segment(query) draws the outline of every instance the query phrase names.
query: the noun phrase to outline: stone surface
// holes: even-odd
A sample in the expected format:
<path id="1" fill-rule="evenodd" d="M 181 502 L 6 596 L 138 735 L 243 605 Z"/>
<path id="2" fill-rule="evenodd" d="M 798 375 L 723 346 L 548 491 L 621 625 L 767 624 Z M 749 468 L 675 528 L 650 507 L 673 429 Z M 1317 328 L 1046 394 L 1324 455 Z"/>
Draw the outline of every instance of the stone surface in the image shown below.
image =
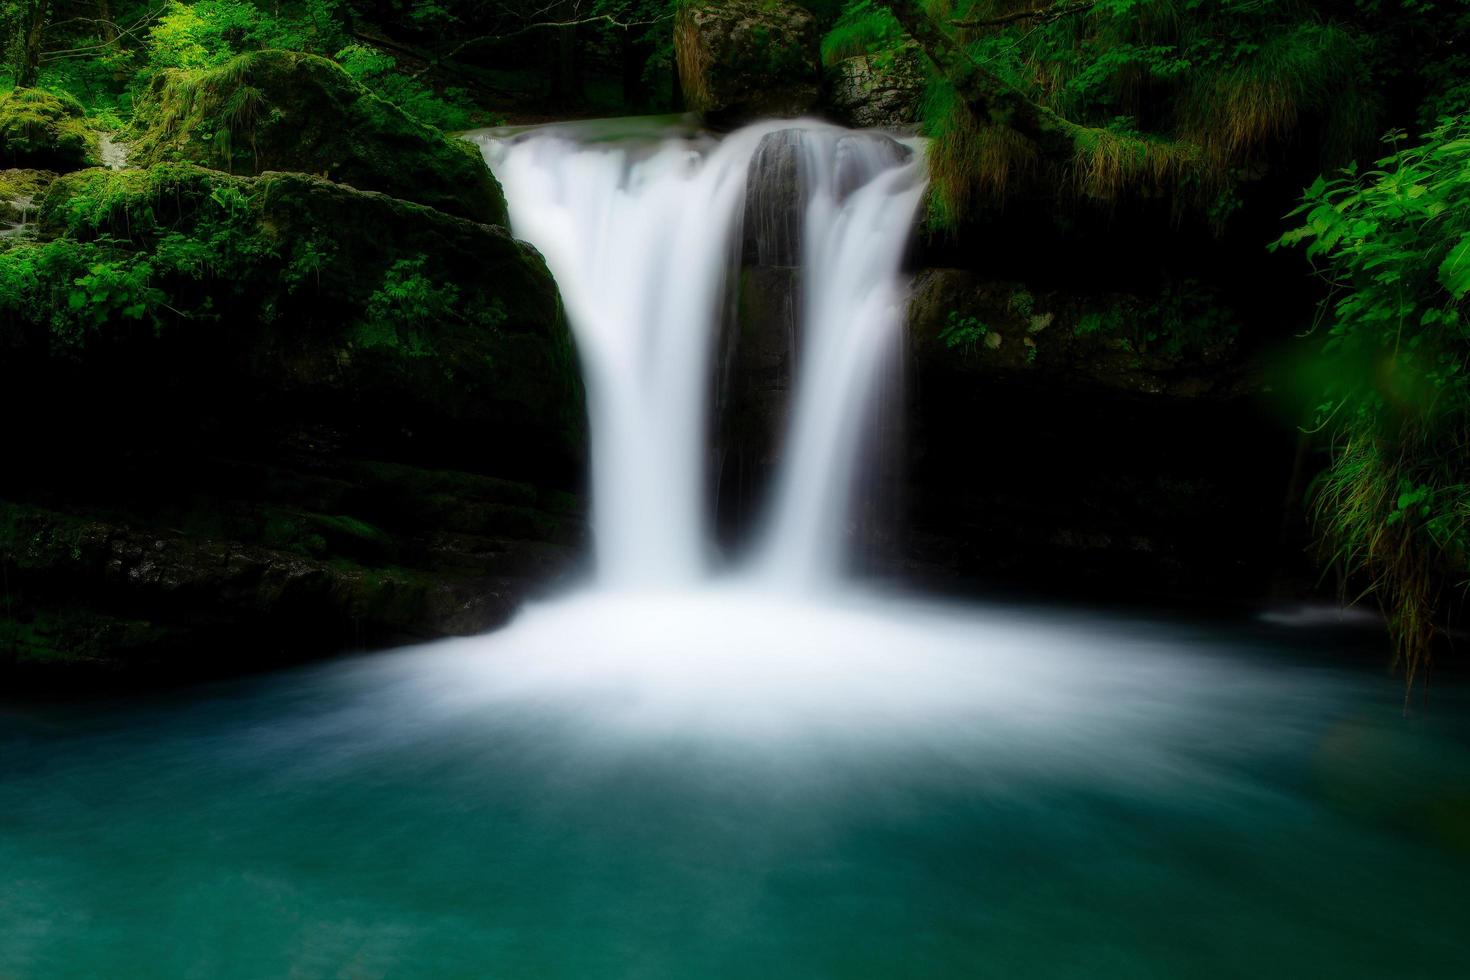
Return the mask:
<path id="1" fill-rule="evenodd" d="M 919 123 L 926 84 L 926 76 L 922 52 L 916 44 L 911 43 L 896 50 L 873 55 L 862 55 L 846 58 L 826 70 L 827 107 L 836 118 L 848 125 L 861 128 L 912 129 Z"/>
<path id="2" fill-rule="evenodd" d="M 818 51 L 820 36 L 816 20 L 807 10 L 790 3 L 753 0 L 714 0 L 681 6 L 675 20 L 675 49 L 679 76 L 688 106 L 716 124 L 732 125 L 758 117 L 794 117 L 810 111 L 818 101 L 820 86 Z"/>

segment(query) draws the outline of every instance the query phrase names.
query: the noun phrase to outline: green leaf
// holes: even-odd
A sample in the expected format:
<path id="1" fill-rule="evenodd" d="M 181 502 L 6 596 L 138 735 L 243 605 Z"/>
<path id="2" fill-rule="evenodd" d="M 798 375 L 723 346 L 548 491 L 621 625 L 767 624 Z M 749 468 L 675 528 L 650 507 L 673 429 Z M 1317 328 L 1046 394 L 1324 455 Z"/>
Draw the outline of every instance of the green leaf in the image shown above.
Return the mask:
<path id="1" fill-rule="evenodd" d="M 1441 284 L 1457 300 L 1462 299 L 1470 289 L 1470 232 L 1466 232 L 1450 250 L 1438 268 L 1438 277 Z"/>

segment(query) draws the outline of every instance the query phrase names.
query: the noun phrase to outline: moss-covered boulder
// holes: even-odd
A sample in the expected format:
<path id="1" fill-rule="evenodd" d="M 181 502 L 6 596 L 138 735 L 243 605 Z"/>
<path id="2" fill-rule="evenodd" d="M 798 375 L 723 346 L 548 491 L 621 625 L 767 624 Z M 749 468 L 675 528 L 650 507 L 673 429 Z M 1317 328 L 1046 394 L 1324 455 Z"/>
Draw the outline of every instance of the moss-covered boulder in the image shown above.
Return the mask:
<path id="1" fill-rule="evenodd" d="M 35 234 L 0 244 L 0 413 L 25 420 L 8 438 L 0 491 L 0 563 L 11 590 L 0 614 L 0 687 L 17 671 L 40 678 L 141 670 L 175 676 L 330 653 L 344 648 L 483 630 L 503 621 L 521 598 L 569 569 L 583 526 L 578 496 L 585 456 L 582 395 L 557 289 L 539 254 L 501 228 L 303 174 L 236 175 L 173 162 L 138 170 L 88 169 L 56 178 L 42 198 Z"/>
<path id="2" fill-rule="evenodd" d="M 83 107 L 69 95 L 28 88 L 18 88 L 0 97 L 0 168 L 24 168 L 63 172 L 97 165 L 101 161 L 97 135 L 86 125 Z"/>
<path id="3" fill-rule="evenodd" d="M 819 51 L 820 35 L 815 17 L 801 6 L 776 0 L 698 0 L 680 7 L 675 21 L 675 51 L 680 81 L 689 107 L 717 124 L 732 124 L 763 116 L 792 117 L 810 111 L 817 102 L 820 88 Z"/>
<path id="4" fill-rule="evenodd" d="M 506 224 L 504 194 L 475 148 L 420 122 L 359 84 L 330 60 L 298 52 L 268 50 L 245 54 L 218 68 L 202 72 L 167 72 L 157 78 L 137 107 L 131 161 L 140 166 L 179 160 L 247 176 L 272 171 L 293 171 L 316 175 L 363 190 L 378 191 L 481 223 Z"/>
<path id="5" fill-rule="evenodd" d="M 922 51 L 916 43 L 911 43 L 874 54 L 858 55 L 841 60 L 827 69 L 825 82 L 827 107 L 832 115 L 848 125 L 866 128 L 906 129 L 918 125 L 927 82 Z"/>
<path id="6" fill-rule="evenodd" d="M 160 164 L 147 169 L 113 171 L 97 168 L 65 175 L 51 185 L 41 206 L 41 240 L 21 246 L 10 256 L 22 289 L 0 299 L 0 342 L 54 367 L 94 366 L 110 374 L 128 367 L 130 388 L 157 379 L 177 390 L 185 372 L 208 368 L 208 386 L 217 393 L 229 386 L 258 404 L 250 423 L 314 416 L 383 441 L 396 431 L 415 443 L 471 457 L 477 451 L 463 440 L 492 433 L 498 466 L 523 472 L 570 472 L 581 457 L 581 403 L 571 343 L 555 285 L 539 253 L 501 228 L 450 216 L 422 205 L 296 173 L 235 176 L 189 164 Z M 6 327 L 5 304 L 15 311 Z"/>

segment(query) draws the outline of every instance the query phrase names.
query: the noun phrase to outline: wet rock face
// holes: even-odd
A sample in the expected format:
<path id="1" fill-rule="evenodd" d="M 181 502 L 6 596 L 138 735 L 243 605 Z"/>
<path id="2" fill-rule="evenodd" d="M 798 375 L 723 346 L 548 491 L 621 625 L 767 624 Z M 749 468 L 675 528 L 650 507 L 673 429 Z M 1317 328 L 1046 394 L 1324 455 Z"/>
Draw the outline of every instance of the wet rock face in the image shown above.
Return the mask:
<path id="1" fill-rule="evenodd" d="M 803 191 L 804 149 L 801 130 L 791 129 L 766 134 L 754 154 L 747 177 L 745 207 L 742 219 L 742 260 L 748 266 L 798 266 L 801 262 L 801 231 L 808 199 Z M 875 133 L 845 135 L 838 142 L 835 192 L 842 201 L 876 169 L 895 165 L 910 157 L 911 149 L 884 135 Z"/>
<path id="2" fill-rule="evenodd" d="M 744 212 L 742 218 L 742 261 L 749 266 L 797 266 L 800 260 L 800 232 L 805 204 L 801 176 L 802 167 L 800 133 L 796 130 L 783 130 L 765 135 L 753 156 L 747 176 Z"/>
<path id="3" fill-rule="evenodd" d="M 138 105 L 135 139 L 130 150 L 132 163 L 143 166 L 172 161 L 188 162 L 249 176 L 271 171 L 293 171 L 319 176 L 363 190 L 378 191 L 477 222 L 504 225 L 508 220 L 503 192 L 476 149 L 412 118 L 400 108 L 377 97 L 331 61 L 304 53 L 267 50 L 244 55 L 209 73 L 169 72 L 159 76 Z"/>
<path id="4" fill-rule="evenodd" d="M 47 188 L 55 179 L 57 175 L 46 170 L 0 170 L 0 242 L 27 238 L 34 233 L 41 202 Z"/>
<path id="5" fill-rule="evenodd" d="M 827 106 L 836 118 L 848 125 L 861 128 L 909 129 L 917 125 L 925 92 L 926 78 L 921 50 L 913 43 L 896 51 L 877 55 L 861 55 L 844 59 L 826 70 Z"/>
<path id="6" fill-rule="evenodd" d="M 675 23 L 675 51 L 681 85 L 690 108 L 704 114 L 712 124 L 731 126 L 759 117 L 796 117 L 813 109 L 820 94 L 819 35 L 816 19 L 801 7 L 785 2 L 763 3 L 756 0 L 709 0 L 681 7 Z"/>
<path id="7" fill-rule="evenodd" d="M 719 525 L 725 540 L 733 544 L 759 515 L 777 466 L 791 410 L 793 375 L 801 344 L 800 329 L 802 230 L 809 201 L 803 179 L 808 149 L 799 130 L 789 129 L 766 134 L 753 157 L 748 174 L 742 228 L 741 267 L 723 337 L 718 371 L 715 479 Z M 907 158 L 912 150 L 880 133 L 844 135 L 838 143 L 834 191 L 843 200 L 877 167 L 891 166 Z"/>

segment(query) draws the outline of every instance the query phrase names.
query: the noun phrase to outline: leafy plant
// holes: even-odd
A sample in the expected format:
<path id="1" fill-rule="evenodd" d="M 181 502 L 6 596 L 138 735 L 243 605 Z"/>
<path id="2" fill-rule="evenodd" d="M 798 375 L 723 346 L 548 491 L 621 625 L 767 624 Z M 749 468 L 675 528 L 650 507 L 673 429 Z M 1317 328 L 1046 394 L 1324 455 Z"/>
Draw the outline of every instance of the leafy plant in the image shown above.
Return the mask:
<path id="1" fill-rule="evenodd" d="M 991 332 L 989 328 L 977 318 L 963 315 L 952 309 L 947 315 L 945 327 L 940 331 L 938 338 L 947 348 L 973 351 L 980 343 L 984 342 Z"/>
<path id="2" fill-rule="evenodd" d="M 1335 177 L 1317 179 L 1293 215 L 1300 223 L 1275 244 L 1302 246 L 1333 292 L 1323 309 L 1326 325 L 1320 368 L 1307 379 L 1317 392 L 1315 425 L 1333 441 L 1332 463 L 1317 486 L 1316 513 L 1327 553 L 1384 606 L 1409 685 L 1430 657 L 1448 588 L 1465 585 L 1470 549 L 1470 384 L 1465 377 L 1470 354 L 1470 124 L 1462 118 L 1441 123 L 1422 140 L 1411 144 L 1401 133 L 1390 137 L 1392 152 L 1364 174 L 1351 167 Z"/>

